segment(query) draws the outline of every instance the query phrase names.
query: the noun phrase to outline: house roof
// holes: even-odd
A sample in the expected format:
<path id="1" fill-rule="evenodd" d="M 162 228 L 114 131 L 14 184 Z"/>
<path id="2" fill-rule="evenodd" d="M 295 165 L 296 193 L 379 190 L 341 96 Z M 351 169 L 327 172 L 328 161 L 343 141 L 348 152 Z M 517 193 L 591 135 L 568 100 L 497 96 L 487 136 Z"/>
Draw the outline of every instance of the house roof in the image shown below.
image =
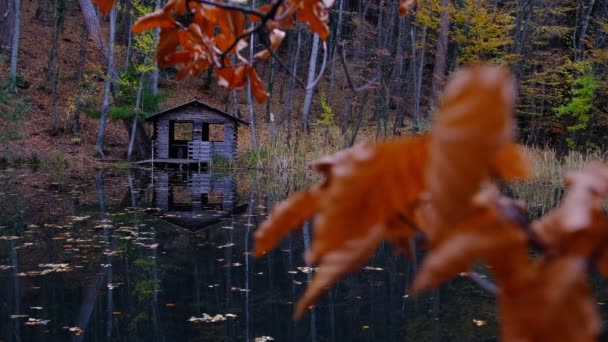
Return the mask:
<path id="1" fill-rule="evenodd" d="M 206 108 L 218 113 L 219 114 L 240 123 L 245 125 L 249 125 L 249 122 L 225 112 L 212 106 L 197 99 L 194 99 L 179 105 L 170 108 L 154 114 L 150 116 L 145 119 L 146 121 L 150 121 L 155 119 L 161 116 L 180 109 L 187 106 L 192 104 Z"/>

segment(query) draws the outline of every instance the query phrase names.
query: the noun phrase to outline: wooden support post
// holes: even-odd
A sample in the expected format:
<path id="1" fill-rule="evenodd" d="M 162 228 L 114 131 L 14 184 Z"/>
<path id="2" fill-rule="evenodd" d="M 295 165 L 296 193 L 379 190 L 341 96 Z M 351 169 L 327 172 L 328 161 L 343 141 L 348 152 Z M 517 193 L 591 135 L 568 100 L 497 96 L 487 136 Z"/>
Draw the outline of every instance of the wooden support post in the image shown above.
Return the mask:
<path id="1" fill-rule="evenodd" d="M 155 146 L 155 140 L 152 140 L 151 143 L 151 164 L 152 170 L 154 167 L 154 162 Z"/>

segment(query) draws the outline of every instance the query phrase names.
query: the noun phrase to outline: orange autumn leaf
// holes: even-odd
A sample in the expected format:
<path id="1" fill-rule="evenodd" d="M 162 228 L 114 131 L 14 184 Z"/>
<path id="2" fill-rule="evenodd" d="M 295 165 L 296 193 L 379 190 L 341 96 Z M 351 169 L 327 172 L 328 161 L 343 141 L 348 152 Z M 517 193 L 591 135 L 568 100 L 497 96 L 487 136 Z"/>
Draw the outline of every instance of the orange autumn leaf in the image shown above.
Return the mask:
<path id="1" fill-rule="evenodd" d="M 165 67 L 172 66 L 171 59 L 170 55 L 175 52 L 179 44 L 179 37 L 177 29 L 161 29 L 159 42 L 158 42 L 156 54 L 156 60 L 159 67 Z"/>
<path id="2" fill-rule="evenodd" d="M 416 4 L 416 0 L 400 0 L 399 5 L 399 16 L 403 16 L 408 13 L 409 10 Z"/>
<path id="3" fill-rule="evenodd" d="M 199 28 L 202 33 L 208 37 L 213 37 L 214 33 L 217 14 L 218 8 L 214 6 L 205 6 L 197 2 L 190 1 L 189 4 L 191 11 L 194 16 L 193 21 Z"/>
<path id="4" fill-rule="evenodd" d="M 527 265 L 527 236 L 523 230 L 517 227 L 518 218 L 524 217 L 524 209 L 519 202 L 508 198 L 501 195 L 495 186 L 489 186 L 476 195 L 473 201 L 475 208 L 475 213 L 469 218 L 452 227 L 440 236 L 439 240 L 431 242 L 433 247 L 430 252 L 425 258 L 410 291 L 414 293 L 433 288 L 463 272 L 468 271 L 477 261 L 486 261 L 496 270 L 499 280 L 505 277 L 514 279 L 518 277 L 517 273 Z M 506 253 L 510 257 L 505 259 Z"/>
<path id="5" fill-rule="evenodd" d="M 567 174 L 566 181 L 568 192 L 559 207 L 554 209 L 544 216 L 533 222 L 531 226 L 535 236 L 543 247 L 547 249 L 549 253 L 563 255 L 573 255 L 587 258 L 594 261 L 599 272 L 604 276 L 608 276 L 608 218 L 604 211 L 603 205 L 608 193 L 608 166 L 597 161 L 588 165 L 580 171 Z"/>
<path id="6" fill-rule="evenodd" d="M 104 15 L 108 15 L 113 6 L 115 2 L 115 0 L 92 0 L 93 3 L 98 5 L 100 7 L 99 8 Z"/>
<path id="7" fill-rule="evenodd" d="M 299 318 L 305 313 L 308 308 L 316 303 L 325 292 L 339 280 L 351 273 L 363 267 L 372 256 L 374 252 L 384 237 L 384 227 L 378 226 L 368 230 L 365 235 L 354 237 L 346 242 L 339 248 L 328 252 L 321 261 L 312 281 L 307 288 L 305 293 L 298 302 L 294 311 L 294 318 Z"/>
<path id="8" fill-rule="evenodd" d="M 177 24 L 170 12 L 164 9 L 161 9 L 145 15 L 139 18 L 133 25 L 132 30 L 134 33 L 138 33 L 155 28 L 168 29 L 177 27 Z"/>
<path id="9" fill-rule="evenodd" d="M 199 74 L 206 70 L 210 66 L 210 62 L 206 59 L 199 58 L 199 59 L 194 60 L 189 63 L 184 67 L 180 69 L 176 77 L 177 80 L 181 80 L 189 76 L 194 76 Z"/>
<path id="10" fill-rule="evenodd" d="M 283 29 L 283 30 L 292 28 L 295 26 L 295 22 L 293 16 L 297 6 L 289 1 L 285 1 L 282 5 L 279 6 L 276 13 L 275 18 L 279 18 L 281 20 L 276 20 L 270 19 L 266 22 L 266 26 L 269 30 L 278 29 Z M 267 14 L 272 9 L 273 5 L 271 4 L 267 4 L 259 7 L 257 9 L 260 13 Z M 258 23 L 260 20 L 260 18 L 256 16 L 250 16 L 250 22 L 254 23 Z"/>
<path id="11" fill-rule="evenodd" d="M 508 181 L 515 181 L 527 178 L 531 173 L 532 167 L 530 159 L 526 150 L 522 145 L 511 143 L 499 149 L 493 161 L 491 168 L 493 178 Z"/>
<path id="12" fill-rule="evenodd" d="M 348 273 L 360 268 L 370 257 L 380 241 L 387 240 L 399 248 L 403 248 L 403 242 L 414 234 L 414 229 L 403 222 L 400 218 L 412 218 L 421 193 L 425 187 L 423 174 L 428 150 L 428 136 L 390 140 L 376 145 L 359 145 L 323 158 L 313 164 L 313 168 L 324 175 L 324 180 L 310 190 L 294 195 L 274 208 L 268 220 L 262 224 L 255 234 L 256 246 L 254 253 L 258 256 L 269 250 L 285 235 L 304 221 L 316 214 L 314 221 L 314 239 L 307 257 L 310 262 L 319 265 L 319 270 L 296 309 L 296 317 L 300 315 L 322 295 L 330 286 Z"/>
<path id="13" fill-rule="evenodd" d="M 288 199 L 278 204 L 273 208 L 270 220 L 265 222 L 256 233 L 255 238 L 255 255 L 260 256 L 267 251 L 271 249 L 286 235 L 320 210 L 319 203 L 319 199 L 321 198 L 319 185 L 311 188 L 311 189 L 290 195 Z"/>
<path id="14" fill-rule="evenodd" d="M 265 86 L 257 73 L 253 67 L 248 68 L 248 73 L 251 84 L 251 90 L 253 95 L 258 103 L 265 103 L 269 95 L 268 94 L 265 89 Z"/>
<path id="15" fill-rule="evenodd" d="M 539 241 L 547 248 L 558 248 L 576 252 L 588 256 L 594 253 L 596 245 L 605 241 L 608 236 L 608 220 L 604 213 L 603 204 L 608 194 L 608 166 L 597 162 L 588 165 L 581 171 L 568 173 L 566 177 L 567 193 L 559 207 L 532 223 L 532 229 Z M 574 243 L 582 239 L 578 245 Z"/>
<path id="16" fill-rule="evenodd" d="M 280 45 L 285 36 L 285 31 L 283 31 L 278 29 L 274 29 L 270 32 L 269 37 L 270 45 L 270 49 L 266 49 L 259 52 L 255 54 L 254 58 L 257 59 L 265 59 L 271 56 L 271 52 L 269 51 L 273 51 L 277 49 Z"/>
<path id="17" fill-rule="evenodd" d="M 174 51 L 174 52 L 167 54 L 163 59 L 163 67 L 172 66 L 183 64 L 186 64 L 190 62 L 192 58 L 190 52 L 186 51 Z"/>
<path id="18" fill-rule="evenodd" d="M 429 215 L 425 221 L 430 225 L 426 227 L 430 241 L 471 216 L 476 209 L 472 204 L 472 198 L 480 189 L 481 184 L 492 179 L 494 172 L 493 165 L 501 150 L 510 144 L 513 137 L 512 128 L 513 124 L 512 113 L 515 95 L 513 77 L 505 70 L 498 67 L 478 65 L 458 71 L 451 82 L 447 85 L 441 100 L 440 110 L 431 131 L 430 154 L 426 175 L 427 179 L 430 205 Z"/>
<path id="19" fill-rule="evenodd" d="M 164 6 L 165 10 L 169 11 L 173 11 L 178 15 L 185 15 L 187 7 L 186 4 L 188 0 L 170 0 Z"/>
<path id="20" fill-rule="evenodd" d="M 329 28 L 327 24 L 329 20 L 329 15 L 327 10 L 321 0 L 302 0 L 302 7 L 297 14 L 297 20 L 306 23 L 310 30 L 318 34 L 321 40 L 326 40 L 329 34 Z"/>
<path id="21" fill-rule="evenodd" d="M 597 341 L 601 326 L 601 322 L 587 282 L 587 268 L 588 263 L 585 258 L 573 256 L 559 256 L 541 260 L 528 269 L 520 269 L 520 273 L 527 274 L 528 278 L 519 282 L 510 281 L 500 291 L 498 299 L 502 330 L 502 341 L 555 341 L 559 342 L 576 341 L 586 342 Z"/>
<path id="22" fill-rule="evenodd" d="M 236 38 L 244 32 L 245 28 L 245 18 L 242 12 L 235 10 L 226 10 L 216 17 L 217 24 L 222 32 L 226 38 L 228 44 L 233 44 Z"/>
<path id="23" fill-rule="evenodd" d="M 219 85 L 227 90 L 242 89 L 246 84 L 247 77 L 250 67 L 246 65 L 240 65 L 235 67 L 215 68 L 216 75 Z"/>

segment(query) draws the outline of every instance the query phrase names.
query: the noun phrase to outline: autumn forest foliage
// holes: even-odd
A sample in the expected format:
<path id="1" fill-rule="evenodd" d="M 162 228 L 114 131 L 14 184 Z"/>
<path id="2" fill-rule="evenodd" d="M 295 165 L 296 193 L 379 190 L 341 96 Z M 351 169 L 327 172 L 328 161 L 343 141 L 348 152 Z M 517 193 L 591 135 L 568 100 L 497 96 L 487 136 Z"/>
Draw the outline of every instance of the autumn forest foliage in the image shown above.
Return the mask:
<path id="1" fill-rule="evenodd" d="M 281 239 L 310 218 L 314 224 L 313 242 L 304 259 L 319 268 L 295 309 L 296 319 L 305 314 L 335 282 L 364 266 L 381 242 L 389 242 L 397 253 L 409 255 L 413 239 L 423 239 L 428 252 L 409 291 L 413 294 L 432 289 L 459 275 L 475 277 L 471 270 L 476 262 L 488 264 L 496 284 L 488 287 L 497 298 L 503 341 L 594 341 L 603 330 L 587 279 L 592 270 L 608 276 L 608 219 L 602 205 L 608 192 L 608 167 L 598 161 L 566 176 L 567 194 L 558 207 L 530 223 L 524 202 L 505 196 L 500 189 L 506 184 L 529 178 L 532 164 L 522 143 L 553 146 L 557 150 L 599 148 L 606 146 L 606 46 L 608 1 L 536 1 L 436 0 L 414 1 L 278 0 L 267 3 L 171 0 L 160 6 L 139 7 L 138 19 L 129 28 L 139 40 L 136 76 L 155 72 L 147 63 L 153 59 L 159 67 L 168 68 L 175 79 L 208 78 L 225 91 L 223 101 L 226 109 L 241 90 L 248 96 L 252 148 L 258 153 L 256 119 L 267 126 L 274 125 L 269 106 L 281 110 L 280 120 L 286 136 L 270 137 L 291 143 L 292 135 L 307 136 L 314 124 L 339 132 L 344 149 L 316 160 L 311 167 L 323 177 L 319 183 L 280 202 L 256 232 L 254 254 L 259 257 L 274 248 Z M 114 25 L 120 2 L 93 0 Z M 303 37 L 312 44 L 307 82 L 300 79 L 304 49 Z M 292 128 L 296 85 L 303 94 L 299 129 Z M 139 94 L 134 117 L 122 118 L 130 129 L 137 126 L 138 115 L 146 114 Z M 108 110 L 113 64 L 110 52 L 103 107 Z M 276 104 L 272 98 L 278 72 L 284 75 L 280 90 L 287 98 Z M 379 139 L 378 143 L 355 143 L 361 130 Z M 144 76 L 130 81 L 123 73 L 122 82 L 141 92 Z M 318 115 L 309 111 L 316 88 L 321 92 Z M 103 156 L 103 138 L 98 152 Z M 143 39 L 145 33 L 158 32 Z M 341 107 L 339 118 L 333 115 Z"/>

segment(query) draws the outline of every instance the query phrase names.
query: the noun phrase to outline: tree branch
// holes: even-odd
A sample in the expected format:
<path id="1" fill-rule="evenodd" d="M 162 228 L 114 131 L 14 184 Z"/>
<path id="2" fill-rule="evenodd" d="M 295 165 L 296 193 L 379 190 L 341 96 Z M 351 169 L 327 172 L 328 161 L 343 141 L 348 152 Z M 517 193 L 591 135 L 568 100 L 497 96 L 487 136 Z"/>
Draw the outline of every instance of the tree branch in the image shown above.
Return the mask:
<path id="1" fill-rule="evenodd" d="M 482 289 L 491 294 L 495 296 L 500 292 L 499 288 L 494 283 L 475 272 L 465 272 L 460 274 L 461 276 L 469 279 L 476 284 Z"/>
<path id="2" fill-rule="evenodd" d="M 286 66 L 274 52 L 270 47 L 268 43 L 264 41 L 264 46 L 266 47 L 270 54 L 272 58 L 274 58 L 279 64 L 279 65 L 288 76 L 292 77 L 301 88 L 305 89 L 307 87 L 306 86 L 296 75 L 292 74 L 288 67 Z"/>
<path id="3" fill-rule="evenodd" d="M 247 13 L 255 15 L 260 18 L 260 22 L 256 25 L 237 36 L 233 42 L 226 50 L 221 53 L 219 57 L 223 68 L 225 65 L 225 58 L 230 51 L 237 46 L 238 42 L 254 33 L 259 31 L 263 29 L 269 20 L 276 20 L 275 16 L 276 16 L 279 7 L 283 4 L 284 0 L 279 0 L 273 4 L 268 13 L 263 13 L 255 10 L 247 9 Z M 238 6 L 223 4 L 224 8 L 235 10 L 241 10 L 242 6 Z M 198 0 L 204 3 L 208 3 L 211 5 L 215 5 L 216 3 L 205 0 Z M 251 45 L 250 49 L 254 48 Z"/>
<path id="4" fill-rule="evenodd" d="M 319 73 L 316 79 L 309 85 L 304 89 L 307 91 L 314 89 L 321 79 L 323 75 L 325 68 L 326 68 L 328 51 L 327 50 L 327 45 L 325 41 L 323 43 L 324 55 L 322 65 Z"/>
<path id="5" fill-rule="evenodd" d="M 343 66 L 343 70 L 344 70 L 347 82 L 351 90 L 356 93 L 360 92 L 369 88 L 373 85 L 378 81 L 379 77 L 378 75 L 373 78 L 365 84 L 359 87 L 355 87 L 354 85 L 347 66 L 346 62 L 345 51 L 344 45 L 342 43 L 338 45 L 340 45 L 342 52 L 340 55 L 340 58 Z"/>

